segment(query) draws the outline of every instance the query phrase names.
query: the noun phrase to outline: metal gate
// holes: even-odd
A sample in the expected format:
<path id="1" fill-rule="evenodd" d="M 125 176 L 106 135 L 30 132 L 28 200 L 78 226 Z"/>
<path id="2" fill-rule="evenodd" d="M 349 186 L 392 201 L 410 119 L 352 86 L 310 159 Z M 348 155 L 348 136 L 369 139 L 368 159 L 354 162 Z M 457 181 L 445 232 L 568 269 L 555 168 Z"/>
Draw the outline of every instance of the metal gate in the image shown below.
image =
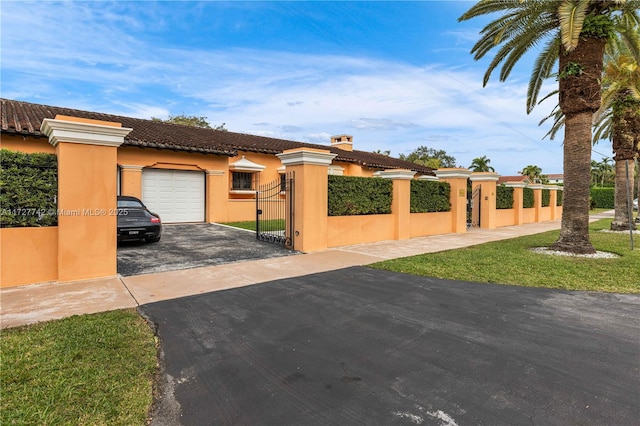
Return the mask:
<path id="1" fill-rule="evenodd" d="M 259 240 L 280 244 L 289 249 L 293 249 L 294 244 L 294 171 L 281 175 L 281 178 L 272 182 L 258 186 L 258 190 L 256 194 L 256 238 Z"/>
<path id="2" fill-rule="evenodd" d="M 468 199 L 467 208 L 467 228 L 480 227 L 481 215 L 481 211 L 480 207 L 481 201 L 481 187 L 479 184 L 475 189 L 471 191 Z"/>

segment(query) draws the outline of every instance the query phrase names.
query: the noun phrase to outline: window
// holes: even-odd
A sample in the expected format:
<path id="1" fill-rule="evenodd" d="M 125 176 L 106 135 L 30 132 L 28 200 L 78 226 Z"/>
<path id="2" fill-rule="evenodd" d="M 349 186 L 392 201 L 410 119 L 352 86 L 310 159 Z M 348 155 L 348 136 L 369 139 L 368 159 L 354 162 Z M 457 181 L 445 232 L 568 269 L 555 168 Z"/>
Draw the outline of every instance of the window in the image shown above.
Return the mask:
<path id="1" fill-rule="evenodd" d="M 287 178 L 286 174 L 282 173 L 281 175 L 280 173 L 280 191 L 282 192 L 286 192 L 287 188 Z"/>
<path id="2" fill-rule="evenodd" d="M 244 172 L 232 172 L 232 190 L 252 190 L 253 173 Z"/>

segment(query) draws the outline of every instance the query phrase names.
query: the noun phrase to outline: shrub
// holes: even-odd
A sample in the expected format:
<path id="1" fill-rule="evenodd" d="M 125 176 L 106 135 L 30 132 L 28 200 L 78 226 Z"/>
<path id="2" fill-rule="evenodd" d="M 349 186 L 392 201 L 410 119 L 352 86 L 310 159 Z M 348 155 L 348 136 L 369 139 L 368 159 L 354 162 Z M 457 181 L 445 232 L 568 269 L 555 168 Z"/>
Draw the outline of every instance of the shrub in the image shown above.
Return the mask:
<path id="1" fill-rule="evenodd" d="M 523 208 L 533 208 L 534 206 L 534 189 L 525 187 L 523 190 Z"/>
<path id="2" fill-rule="evenodd" d="M 0 227 L 30 227 L 53 226 L 57 225 L 57 158 L 55 154 L 39 153 L 28 154 L 1 149 L 0 157 Z"/>
<path id="3" fill-rule="evenodd" d="M 557 190 L 556 193 L 557 193 L 556 206 L 562 206 L 563 204 L 563 190 Z"/>
<path id="4" fill-rule="evenodd" d="M 497 186 L 496 195 L 496 209 L 512 209 L 514 202 L 514 187 L 508 187 L 504 185 Z"/>
<path id="5" fill-rule="evenodd" d="M 450 200 L 450 184 L 443 182 L 416 180 L 412 180 L 411 184 L 410 213 L 443 212 L 450 211 L 451 207 Z"/>
<path id="6" fill-rule="evenodd" d="M 550 195 L 551 197 L 550 190 L 548 189 L 542 189 L 542 207 L 548 207 L 550 204 Z"/>
<path id="7" fill-rule="evenodd" d="M 384 214 L 391 214 L 392 189 L 392 181 L 387 179 L 330 175 L 328 181 L 328 216 Z"/>
<path id="8" fill-rule="evenodd" d="M 602 188 L 591 188 L 591 194 L 590 192 L 591 200 L 591 208 L 601 208 L 612 209 L 615 207 L 614 200 L 615 188 Z"/>

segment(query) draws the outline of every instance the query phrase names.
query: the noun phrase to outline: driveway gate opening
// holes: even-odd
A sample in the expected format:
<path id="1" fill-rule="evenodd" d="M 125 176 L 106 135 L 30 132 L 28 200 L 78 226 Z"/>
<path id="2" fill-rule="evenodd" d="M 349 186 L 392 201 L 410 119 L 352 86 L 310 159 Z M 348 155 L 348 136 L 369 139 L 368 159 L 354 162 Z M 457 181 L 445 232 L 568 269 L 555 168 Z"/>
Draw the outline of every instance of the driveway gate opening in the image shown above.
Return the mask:
<path id="1" fill-rule="evenodd" d="M 293 249 L 294 229 L 294 173 L 291 172 L 281 175 L 281 178 L 267 184 L 259 185 L 256 195 L 256 238 L 259 240 L 280 244 L 289 249 Z"/>

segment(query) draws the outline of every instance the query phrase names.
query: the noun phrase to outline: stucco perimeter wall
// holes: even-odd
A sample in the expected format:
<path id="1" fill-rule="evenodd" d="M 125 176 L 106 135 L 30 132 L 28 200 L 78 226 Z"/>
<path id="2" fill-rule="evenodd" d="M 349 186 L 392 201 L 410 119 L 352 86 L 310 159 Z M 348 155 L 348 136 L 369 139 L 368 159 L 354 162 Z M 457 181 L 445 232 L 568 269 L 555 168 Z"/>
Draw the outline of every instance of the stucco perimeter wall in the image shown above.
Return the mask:
<path id="1" fill-rule="evenodd" d="M 328 217 L 328 247 L 334 247 L 394 239 L 394 218 L 392 214 L 387 214 L 383 215 L 366 215 L 344 216 L 332 216 Z"/>
<path id="2" fill-rule="evenodd" d="M 523 223 L 531 223 L 535 222 L 535 208 L 527 208 L 523 209 Z"/>
<path id="3" fill-rule="evenodd" d="M 58 245 L 58 227 L 32 227 L 28 228 L 0 228 L 0 287 L 9 287 L 41 282 L 54 281 L 58 279 L 57 263 Z"/>
<path id="4" fill-rule="evenodd" d="M 423 236 L 453 233 L 451 212 L 436 212 L 434 213 L 412 213 L 410 216 L 410 237 L 413 238 Z"/>
<path id="5" fill-rule="evenodd" d="M 541 222 L 547 221 L 551 220 L 551 207 L 541 207 L 540 211 L 539 220 Z"/>
<path id="6" fill-rule="evenodd" d="M 496 227 L 502 227 L 515 225 L 515 213 L 514 209 L 496 209 Z"/>
<path id="7" fill-rule="evenodd" d="M 0 137 L 0 148 L 8 149 L 12 151 L 28 153 L 46 153 L 55 154 L 55 148 L 49 143 L 48 138 L 42 138 L 24 137 L 20 135 L 14 135 L 2 134 Z"/>

